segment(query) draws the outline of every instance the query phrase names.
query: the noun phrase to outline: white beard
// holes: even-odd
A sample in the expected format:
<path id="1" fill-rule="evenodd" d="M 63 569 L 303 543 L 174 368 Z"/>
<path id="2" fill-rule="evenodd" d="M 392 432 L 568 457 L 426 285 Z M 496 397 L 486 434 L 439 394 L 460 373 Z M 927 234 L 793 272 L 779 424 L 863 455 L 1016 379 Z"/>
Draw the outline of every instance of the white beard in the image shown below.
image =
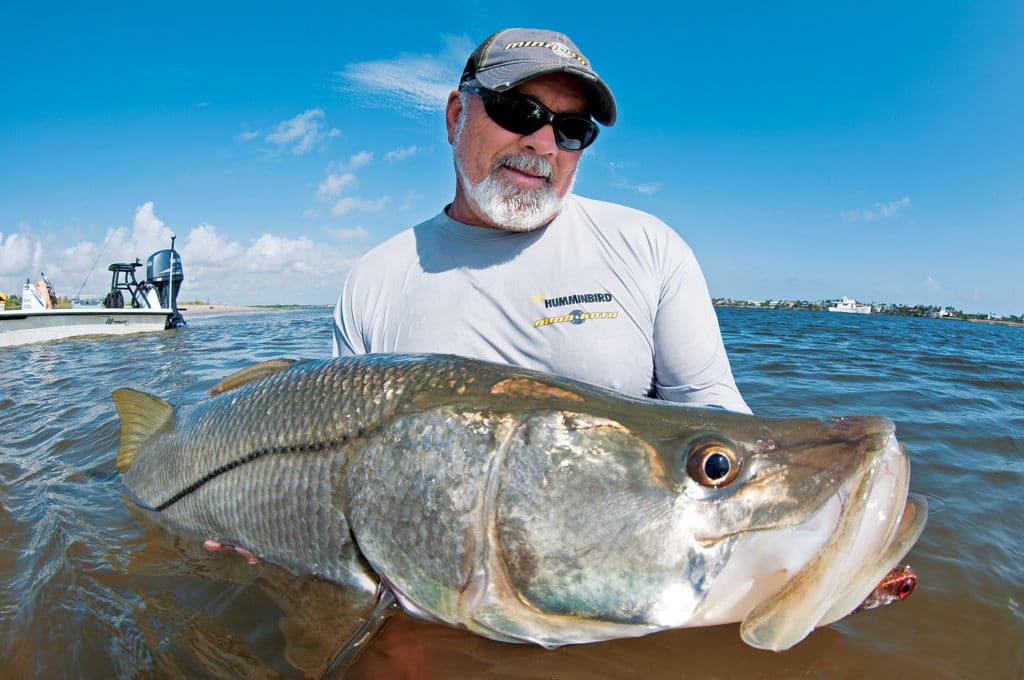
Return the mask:
<path id="1" fill-rule="evenodd" d="M 488 174 L 481 182 L 474 184 L 470 181 L 457 151 L 463 126 L 460 118 L 454 134 L 456 153 L 454 154 L 458 180 L 465 195 L 492 223 L 505 230 L 519 232 L 530 231 L 547 223 L 560 211 L 564 202 L 564 196 L 560 198 L 550 184 L 534 189 L 527 189 L 516 185 L 501 176 L 499 169 L 506 166 L 540 175 L 550 179 L 553 175 L 553 168 L 546 158 L 527 153 L 504 156 L 495 161 Z M 566 195 L 572 190 L 571 182 Z"/>

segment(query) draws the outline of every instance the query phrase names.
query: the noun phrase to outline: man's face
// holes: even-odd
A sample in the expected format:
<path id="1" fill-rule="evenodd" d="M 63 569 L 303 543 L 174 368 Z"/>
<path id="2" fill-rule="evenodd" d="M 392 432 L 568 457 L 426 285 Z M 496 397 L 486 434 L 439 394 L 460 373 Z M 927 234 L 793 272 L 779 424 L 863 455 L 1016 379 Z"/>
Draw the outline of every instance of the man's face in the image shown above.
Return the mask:
<path id="1" fill-rule="evenodd" d="M 489 118 L 479 97 L 471 94 L 465 112 L 458 91 L 449 96 L 447 115 L 449 142 L 453 144 L 458 181 L 455 198 L 449 211 L 449 216 L 463 223 L 516 231 L 530 230 L 545 224 L 557 214 L 565 197 L 571 191 L 581 151 L 567 151 L 557 146 L 552 128 L 549 124 L 526 136 L 506 130 Z M 586 113 L 589 107 L 582 88 L 574 78 L 563 74 L 549 74 L 528 81 L 515 89 L 536 99 L 556 113 Z"/>

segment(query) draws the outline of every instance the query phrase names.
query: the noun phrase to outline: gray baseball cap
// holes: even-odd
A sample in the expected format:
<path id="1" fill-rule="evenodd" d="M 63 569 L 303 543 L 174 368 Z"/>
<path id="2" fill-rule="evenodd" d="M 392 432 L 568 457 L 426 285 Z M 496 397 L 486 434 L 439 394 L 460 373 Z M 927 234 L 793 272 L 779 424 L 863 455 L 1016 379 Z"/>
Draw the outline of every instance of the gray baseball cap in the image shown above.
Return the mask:
<path id="1" fill-rule="evenodd" d="M 468 84 L 500 92 L 511 89 L 533 78 L 550 73 L 564 73 L 576 77 L 584 87 L 590 100 L 593 119 L 607 126 L 613 125 L 616 119 L 616 105 L 611 90 L 592 68 L 589 61 L 565 34 L 541 29 L 507 28 L 497 32 L 480 44 L 469 57 L 459 85 Z"/>

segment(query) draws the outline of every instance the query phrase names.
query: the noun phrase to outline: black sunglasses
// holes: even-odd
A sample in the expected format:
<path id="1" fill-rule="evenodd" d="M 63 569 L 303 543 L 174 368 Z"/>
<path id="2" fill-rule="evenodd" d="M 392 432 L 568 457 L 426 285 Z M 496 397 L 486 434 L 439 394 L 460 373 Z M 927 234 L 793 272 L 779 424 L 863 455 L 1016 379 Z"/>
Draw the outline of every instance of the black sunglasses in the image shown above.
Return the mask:
<path id="1" fill-rule="evenodd" d="M 506 130 L 523 135 L 531 134 L 548 124 L 552 125 L 557 146 L 569 151 L 578 151 L 587 147 L 597 138 L 598 126 L 587 116 L 555 113 L 534 98 L 515 91 L 500 92 L 464 84 L 460 89 L 476 94 L 481 98 L 486 113 L 493 121 Z"/>

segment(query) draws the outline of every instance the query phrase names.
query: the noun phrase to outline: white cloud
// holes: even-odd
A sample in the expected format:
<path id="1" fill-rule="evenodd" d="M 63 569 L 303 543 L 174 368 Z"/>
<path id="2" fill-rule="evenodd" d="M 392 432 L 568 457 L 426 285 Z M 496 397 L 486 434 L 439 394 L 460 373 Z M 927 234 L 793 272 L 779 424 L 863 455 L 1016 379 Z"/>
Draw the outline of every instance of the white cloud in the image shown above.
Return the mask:
<path id="1" fill-rule="evenodd" d="M 662 182 L 638 182 L 628 177 L 625 171 L 640 167 L 636 161 L 608 161 L 600 160 L 608 169 L 616 187 L 646 195 L 651 195 L 660 191 L 663 186 Z M 601 158 L 599 150 L 590 154 L 591 161 Z"/>
<path id="2" fill-rule="evenodd" d="M 616 181 L 616 186 L 627 190 L 646 195 L 651 195 L 658 192 L 664 186 L 659 182 L 637 183 L 620 176 Z"/>
<path id="3" fill-rule="evenodd" d="M 352 185 L 356 182 L 356 178 L 354 174 L 348 173 L 342 174 L 330 174 L 322 181 L 318 188 L 317 195 L 320 200 L 328 200 L 339 197 L 345 188 Z"/>
<path id="4" fill-rule="evenodd" d="M 20 232 L 5 237 L 0 233 L 0 279 L 10 290 L 20 295 L 21 285 L 27 278 L 36 279 L 40 272 L 44 272 L 55 287 L 59 296 L 74 297 L 84 285 L 84 293 L 104 293 L 109 285 L 108 264 L 115 262 L 133 263 L 137 258 L 144 263 L 151 252 L 169 247 L 172 233 L 154 213 L 152 201 L 137 207 L 131 229 L 124 227 L 108 228 L 102 244 L 82 241 L 68 245 L 59 244 L 53 237 L 40 238 L 34 235 L 29 225 L 23 225 Z M 144 277 L 146 272 L 142 269 L 136 274 Z"/>
<path id="5" fill-rule="evenodd" d="M 373 152 L 363 150 L 351 156 L 346 166 L 350 170 L 355 170 L 366 165 L 372 161 L 374 155 Z"/>
<path id="6" fill-rule="evenodd" d="M 221 238 L 214 227 L 205 224 L 192 230 L 182 250 L 182 257 L 186 280 L 182 289 L 182 299 L 197 298 L 215 302 L 245 304 L 310 304 L 331 302 L 336 298 L 341 281 L 356 256 L 356 251 L 316 242 L 306 236 L 292 237 L 263 233 L 247 246 Z"/>
<path id="7" fill-rule="evenodd" d="M 169 247 L 172 231 L 154 214 L 154 205 L 151 201 L 137 207 L 133 223 L 131 242 L 135 249 L 147 252 Z"/>
<path id="8" fill-rule="evenodd" d="M 384 160 L 389 162 L 401 160 L 410 156 L 415 155 L 418 151 L 418 147 L 415 145 L 411 145 L 407 147 L 395 149 L 387 153 Z"/>
<path id="9" fill-rule="evenodd" d="M 356 256 L 356 251 L 316 242 L 305 236 L 294 237 L 263 233 L 248 245 L 225 239 L 213 225 L 203 224 L 190 231 L 181 251 L 186 281 L 182 288 L 182 299 L 209 299 L 213 302 L 245 304 L 326 303 L 335 300 L 342 278 Z"/>
<path id="10" fill-rule="evenodd" d="M 938 292 L 942 290 L 942 287 L 939 281 L 935 279 L 931 276 L 927 276 L 923 284 L 930 290 Z"/>
<path id="11" fill-rule="evenodd" d="M 450 91 L 456 88 L 467 56 L 474 49 L 471 41 L 464 37 L 455 38 L 448 36 L 442 53 L 431 55 L 402 55 L 394 58 L 349 64 L 340 74 L 352 90 L 365 94 L 365 103 L 406 110 L 435 113 L 442 110 Z"/>
<path id="12" fill-rule="evenodd" d="M 294 154 L 300 155 L 312 150 L 320 136 L 324 111 L 318 108 L 308 110 L 288 120 L 279 123 L 273 132 L 267 135 L 266 140 L 283 147 L 288 145 Z"/>
<path id="13" fill-rule="evenodd" d="M 422 194 L 414 189 L 410 189 L 404 197 L 400 206 L 399 210 L 404 211 L 412 209 L 424 199 L 425 195 Z"/>
<path id="14" fill-rule="evenodd" d="M 354 211 L 363 212 L 380 212 L 387 203 L 389 199 L 386 197 L 375 200 L 366 200 L 349 197 L 345 197 L 340 200 L 332 207 L 331 214 L 335 216 L 341 216 Z"/>
<path id="15" fill-rule="evenodd" d="M 335 201 L 331 209 L 331 214 L 337 217 L 353 212 L 379 212 L 390 199 L 386 197 L 374 200 L 362 199 L 350 196 L 341 197 L 347 190 L 357 184 L 357 178 L 354 171 L 368 164 L 372 161 L 374 154 L 368 151 L 361 151 L 349 157 L 348 162 L 334 166 L 343 168 L 344 172 L 337 172 L 329 173 L 319 186 L 317 192 L 317 198 L 322 201 Z"/>
<path id="16" fill-rule="evenodd" d="M 369 234 L 367 230 L 361 226 L 356 226 L 352 228 L 330 229 L 326 230 L 337 239 L 343 241 L 360 240 L 364 240 L 368 238 Z"/>
<path id="17" fill-rule="evenodd" d="M 26 224 L 22 226 L 24 233 L 16 233 L 5 235 L 0 231 L 0 275 L 7 277 L 21 277 L 34 276 L 42 257 L 42 245 L 39 240 L 33 237 Z"/>
<path id="18" fill-rule="evenodd" d="M 304 272 L 310 271 L 311 263 L 315 260 L 316 244 L 308 237 L 290 238 L 264 233 L 246 250 L 243 267 L 246 272 L 274 274 L 283 271 Z"/>
<path id="19" fill-rule="evenodd" d="M 216 228 L 211 225 L 204 223 L 190 230 L 181 248 L 183 253 L 187 252 L 194 265 L 209 265 L 215 267 L 224 262 L 235 262 L 241 260 L 244 253 L 244 247 L 237 243 L 227 241 L 218 234 Z"/>
<path id="20" fill-rule="evenodd" d="M 888 217 L 894 214 L 899 210 L 910 206 L 911 202 L 909 197 L 904 197 L 896 201 L 893 201 L 887 204 L 877 204 L 879 217 Z"/>
<path id="21" fill-rule="evenodd" d="M 176 246 L 181 255 L 185 277 L 179 300 L 201 299 L 216 303 L 243 304 L 330 303 L 336 298 L 341 281 L 360 249 L 329 242 L 317 242 L 307 237 L 291 237 L 265 233 L 247 245 L 227 238 L 214 226 L 204 223 L 178 234 Z M 151 253 L 169 247 L 172 232 L 156 214 L 152 202 L 137 207 L 131 227 L 108 227 L 103 244 L 82 241 L 63 248 L 56 247 L 52 237 L 44 239 L 33 235 L 30 225 L 20 225 L 18 233 L 0 234 L 0 291 L 20 295 L 22 284 L 28 276 L 34 280 L 42 270 L 53 283 L 59 296 L 74 297 L 85 280 L 83 293 L 102 296 L 110 285 L 107 265 L 113 262 L 132 262 L 138 257 L 144 264 Z M 355 228 L 348 237 L 358 243 L 361 228 Z M 140 279 L 146 275 L 143 267 L 137 273 Z"/>
<path id="22" fill-rule="evenodd" d="M 911 201 L 909 197 L 903 197 L 903 198 L 885 203 L 877 203 L 873 209 L 848 211 L 840 211 L 841 218 L 847 221 L 875 221 L 891 217 L 901 210 L 907 208 L 911 205 Z"/>

